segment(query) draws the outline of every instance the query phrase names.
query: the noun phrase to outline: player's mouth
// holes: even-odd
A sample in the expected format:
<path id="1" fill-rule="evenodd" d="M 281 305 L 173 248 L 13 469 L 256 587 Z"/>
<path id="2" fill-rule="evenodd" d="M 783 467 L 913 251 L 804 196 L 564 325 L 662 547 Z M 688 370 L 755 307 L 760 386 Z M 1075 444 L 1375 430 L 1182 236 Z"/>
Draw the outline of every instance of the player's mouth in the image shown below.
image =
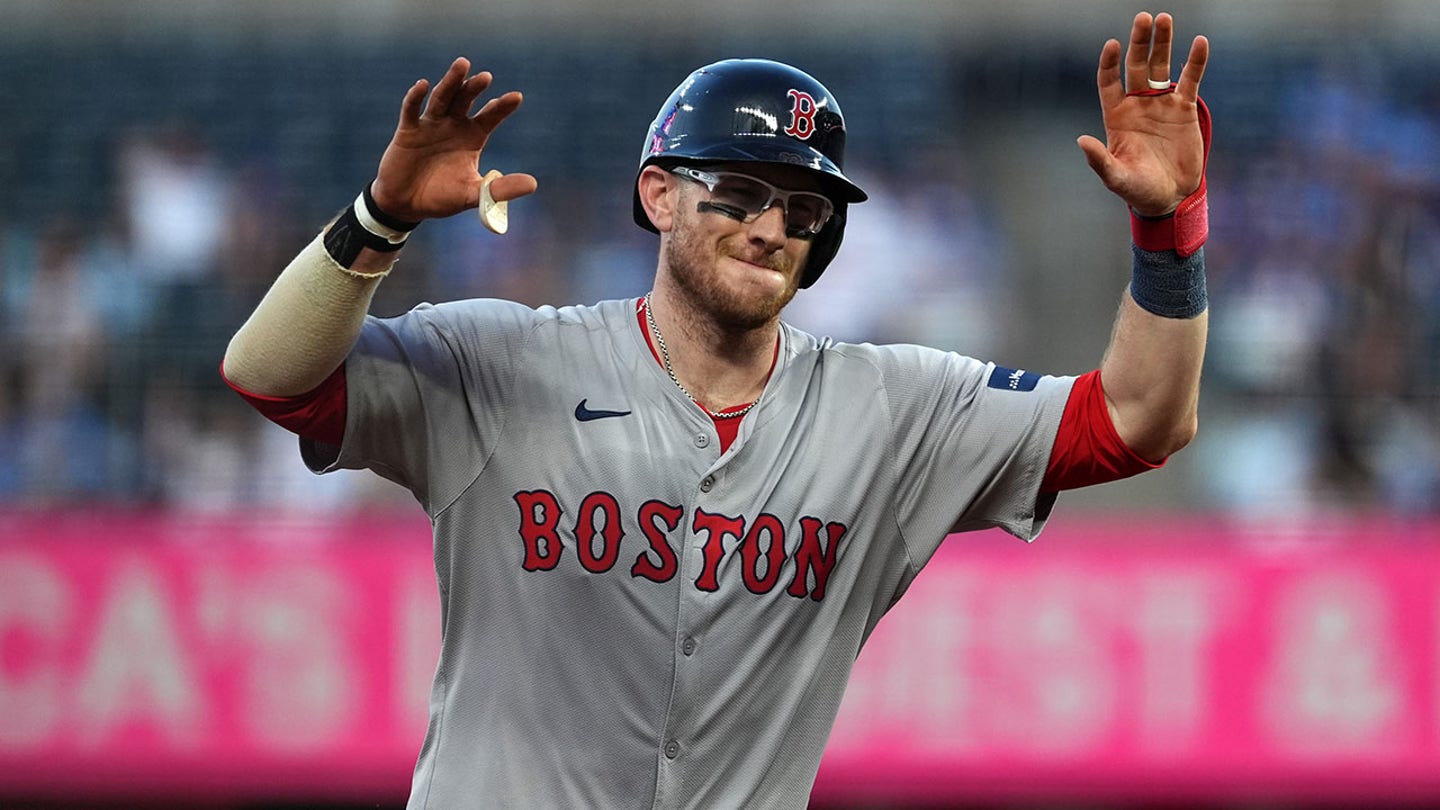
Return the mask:
<path id="1" fill-rule="evenodd" d="M 775 272 L 785 276 L 789 276 L 792 263 L 783 254 L 773 254 L 767 257 L 756 256 L 750 257 L 725 252 L 725 257 L 757 269 Z"/>

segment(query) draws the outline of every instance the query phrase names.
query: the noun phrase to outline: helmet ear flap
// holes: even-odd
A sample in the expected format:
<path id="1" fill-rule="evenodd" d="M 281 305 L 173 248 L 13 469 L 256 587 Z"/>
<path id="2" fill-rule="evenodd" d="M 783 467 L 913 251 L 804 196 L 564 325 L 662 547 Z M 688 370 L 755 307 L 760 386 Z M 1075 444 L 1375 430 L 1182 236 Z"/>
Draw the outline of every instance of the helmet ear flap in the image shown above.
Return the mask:
<path id="1" fill-rule="evenodd" d="M 836 255 L 842 242 L 846 221 L 848 205 L 844 203 L 836 203 L 834 215 L 812 240 L 804 272 L 799 287 L 805 289 L 813 285 Z"/>

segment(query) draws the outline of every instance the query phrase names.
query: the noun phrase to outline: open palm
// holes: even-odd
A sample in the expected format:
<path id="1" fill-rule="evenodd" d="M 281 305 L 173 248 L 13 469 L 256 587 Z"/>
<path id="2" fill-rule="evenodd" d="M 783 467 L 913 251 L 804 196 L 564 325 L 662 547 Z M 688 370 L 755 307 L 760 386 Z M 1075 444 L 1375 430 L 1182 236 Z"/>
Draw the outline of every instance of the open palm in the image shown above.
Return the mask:
<path id="1" fill-rule="evenodd" d="M 1196 36 L 1174 91 L 1150 89 L 1160 85 L 1169 86 L 1173 21 L 1167 13 L 1155 17 L 1143 12 L 1134 18 L 1122 84 L 1119 41 L 1111 39 L 1102 49 L 1097 80 L 1106 135 L 1105 143 L 1085 134 L 1077 142 L 1100 180 L 1140 215 L 1157 216 L 1171 212 L 1200 185 L 1204 170 L 1205 157 L 1198 110 L 1198 91 L 1209 51 L 1208 39 Z"/>
<path id="2" fill-rule="evenodd" d="M 447 217 L 479 205 L 482 176 L 479 170 L 480 155 L 493 131 L 523 102 L 521 94 L 513 91 L 491 99 L 473 116 L 468 110 L 493 81 L 488 71 L 469 76 L 470 62 L 463 57 L 455 60 L 425 100 L 430 83 L 423 78 L 410 87 L 403 98 L 398 126 L 381 160 L 372 191 L 377 207 L 391 216 L 408 221 Z M 510 200 L 533 192 L 538 184 L 533 176 L 519 173 L 499 176 L 491 185 L 491 194 L 498 200 Z"/>

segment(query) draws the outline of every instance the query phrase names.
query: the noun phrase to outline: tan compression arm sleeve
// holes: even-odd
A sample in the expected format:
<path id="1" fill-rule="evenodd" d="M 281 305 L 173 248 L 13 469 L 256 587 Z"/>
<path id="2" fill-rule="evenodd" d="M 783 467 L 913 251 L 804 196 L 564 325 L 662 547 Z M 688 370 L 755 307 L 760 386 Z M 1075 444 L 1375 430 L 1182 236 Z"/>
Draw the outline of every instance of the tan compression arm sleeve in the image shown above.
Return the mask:
<path id="1" fill-rule="evenodd" d="M 284 269 L 248 319 L 232 337 L 224 357 L 223 372 L 229 383 L 262 396 L 293 396 L 313 390 L 343 362 L 356 341 L 375 290 L 397 255 L 364 251 L 355 271 L 340 267 L 323 247 L 323 233 L 310 242 Z"/>

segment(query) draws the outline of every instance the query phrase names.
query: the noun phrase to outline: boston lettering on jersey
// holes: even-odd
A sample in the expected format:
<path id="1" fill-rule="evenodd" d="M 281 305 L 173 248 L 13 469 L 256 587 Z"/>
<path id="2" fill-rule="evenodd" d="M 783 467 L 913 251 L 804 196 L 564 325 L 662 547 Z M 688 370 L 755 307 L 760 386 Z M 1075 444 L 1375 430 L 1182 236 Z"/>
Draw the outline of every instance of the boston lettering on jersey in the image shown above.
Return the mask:
<path id="1" fill-rule="evenodd" d="M 795 563 L 792 574 L 786 578 L 786 594 L 818 601 L 824 599 L 827 580 L 838 558 L 839 547 L 848 527 L 805 515 L 790 530 L 791 536 L 798 531 L 799 540 L 788 550 L 786 523 L 766 512 L 750 520 L 696 509 L 688 529 L 704 539 L 702 569 L 694 584 L 699 591 L 719 591 L 718 571 L 729 541 L 732 548 L 738 543 L 743 584 L 751 593 L 766 594 L 780 584 L 787 561 Z M 553 493 L 543 490 L 516 492 L 513 497 L 520 511 L 519 535 L 524 547 L 523 570 L 548 572 L 560 564 L 565 548 L 560 535 L 565 529 L 572 535 L 579 564 L 588 572 L 598 574 L 608 571 L 618 562 L 625 535 L 621 526 L 622 507 L 612 493 L 594 491 L 581 500 L 572 525 L 560 526 L 566 511 Z M 653 499 L 639 506 L 635 518 L 647 542 L 630 567 L 630 576 L 662 583 L 674 578 L 678 569 L 677 552 L 670 542 L 671 535 L 683 535 L 684 508 Z"/>

